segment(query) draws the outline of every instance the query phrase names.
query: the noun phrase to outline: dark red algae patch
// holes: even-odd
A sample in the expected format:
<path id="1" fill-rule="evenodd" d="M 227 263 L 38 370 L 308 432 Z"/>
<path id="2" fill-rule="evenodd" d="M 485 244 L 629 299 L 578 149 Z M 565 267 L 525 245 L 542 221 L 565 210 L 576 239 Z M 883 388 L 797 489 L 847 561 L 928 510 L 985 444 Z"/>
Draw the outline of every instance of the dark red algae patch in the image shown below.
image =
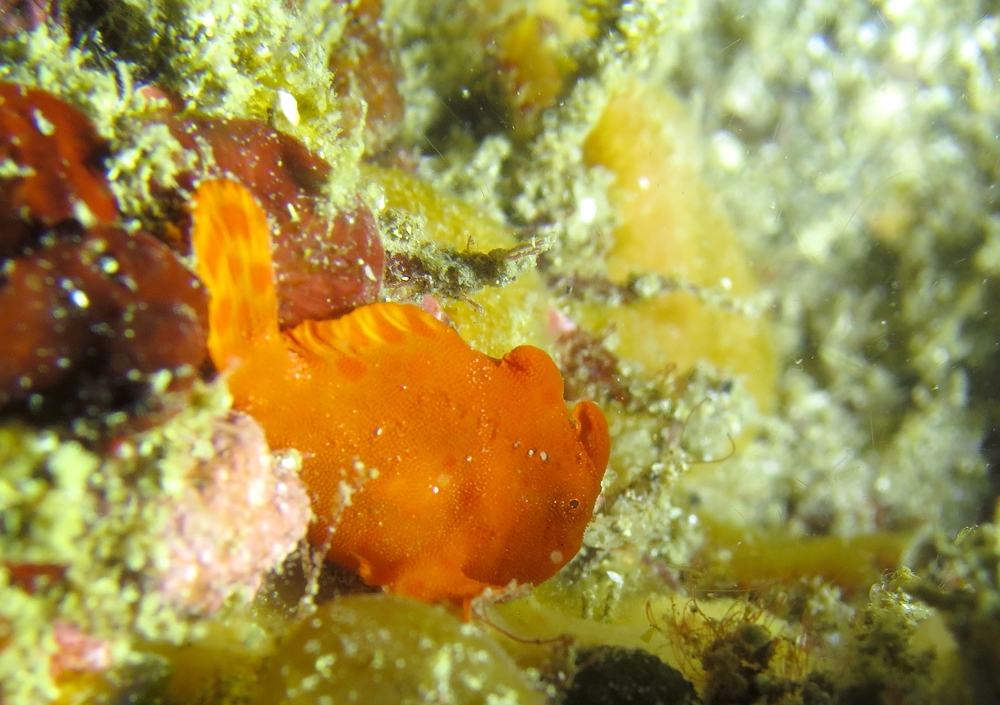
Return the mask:
<path id="1" fill-rule="evenodd" d="M 129 234 L 116 227 L 100 226 L 87 230 L 72 228 L 48 231 L 37 243 L 17 257 L 4 261 L 4 283 L 0 291 L 0 355 L 6 363 L 0 374 L 0 402 L 28 399 L 33 406 L 49 406 L 46 392 L 69 380 L 79 387 L 72 397 L 97 411 L 116 406 L 127 389 L 157 370 L 166 369 L 192 377 L 203 356 L 206 297 L 204 290 L 167 247 L 146 233 Z"/>
<path id="2" fill-rule="evenodd" d="M 170 117 L 166 122 L 184 147 L 202 155 L 197 166 L 177 179 L 183 190 L 192 191 L 197 177 L 206 174 L 235 179 L 250 191 L 267 214 L 272 227 L 273 253 L 281 327 L 290 328 L 305 320 L 326 320 L 377 300 L 382 283 L 385 255 L 374 213 L 359 199 L 349 209 L 328 213 L 324 190 L 332 169 L 326 161 L 308 151 L 298 140 L 276 131 L 258 119 L 222 119 Z M 204 146 L 212 148 L 209 161 L 204 158 Z"/>
<path id="3" fill-rule="evenodd" d="M 129 233 L 114 225 L 118 214 L 100 163 L 107 148 L 81 111 L 42 91 L 0 82 L 0 360 L 0 410 L 48 421 L 82 416 L 96 418 L 120 410 L 135 418 L 161 409 L 158 395 L 150 394 L 151 387 L 180 392 L 190 387 L 206 354 L 207 293 L 169 248 L 146 232 Z"/>
<path id="4" fill-rule="evenodd" d="M 117 216 L 117 208 L 105 178 L 102 162 L 107 153 L 107 145 L 94 131 L 89 120 L 82 112 L 45 92 L 11 83 L 0 82 L 0 258 L 13 256 L 30 243 L 40 230 L 73 220 L 88 226 L 98 223 L 112 224 Z"/>

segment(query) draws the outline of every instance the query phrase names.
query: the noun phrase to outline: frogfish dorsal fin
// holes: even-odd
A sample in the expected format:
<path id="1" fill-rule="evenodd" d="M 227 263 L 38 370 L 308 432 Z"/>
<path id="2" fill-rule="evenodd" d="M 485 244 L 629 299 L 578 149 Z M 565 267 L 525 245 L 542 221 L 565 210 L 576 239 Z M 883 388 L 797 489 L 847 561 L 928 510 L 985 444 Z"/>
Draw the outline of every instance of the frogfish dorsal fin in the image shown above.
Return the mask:
<path id="1" fill-rule="evenodd" d="M 381 348 L 399 345 L 409 341 L 413 335 L 431 338 L 442 335 L 458 337 L 449 327 L 415 306 L 386 302 L 363 306 L 337 319 L 321 321 L 306 321 L 284 333 L 285 337 L 301 351 L 329 359 L 350 358 L 362 358 L 375 353 Z"/>
<path id="2" fill-rule="evenodd" d="M 278 339 L 277 303 L 271 259 L 269 227 L 265 213 L 244 186 L 232 181 L 218 179 L 201 182 L 193 197 L 192 248 L 196 257 L 196 271 L 210 292 L 209 322 L 210 330 L 208 345 L 212 359 L 218 369 L 225 369 L 238 360 L 246 358 L 255 344 L 266 339 Z"/>

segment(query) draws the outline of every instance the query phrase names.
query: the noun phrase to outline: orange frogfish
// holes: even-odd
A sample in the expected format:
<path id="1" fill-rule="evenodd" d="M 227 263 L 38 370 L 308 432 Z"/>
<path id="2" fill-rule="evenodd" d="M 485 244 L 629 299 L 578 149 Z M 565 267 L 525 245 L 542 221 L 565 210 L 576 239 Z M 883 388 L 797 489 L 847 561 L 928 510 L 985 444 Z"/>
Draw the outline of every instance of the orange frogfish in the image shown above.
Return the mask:
<path id="1" fill-rule="evenodd" d="M 260 421 L 273 448 L 296 448 L 303 456 L 303 478 L 311 490 L 316 518 L 309 539 L 339 565 L 357 571 L 366 583 L 429 602 L 449 601 L 466 605 L 486 587 L 505 587 L 512 581 L 536 584 L 552 576 L 579 551 L 610 455 L 607 421 L 594 402 L 579 402 L 569 414 L 563 398 L 563 381 L 555 364 L 541 349 L 519 346 L 498 360 L 471 349 L 453 329 L 415 306 L 390 303 L 369 304 L 335 320 L 305 321 L 290 330 L 279 331 L 267 217 L 245 188 L 228 180 L 203 182 L 194 195 L 192 241 L 198 272 L 211 294 L 209 351 L 217 368 L 230 371 L 229 382 L 235 405 Z"/>

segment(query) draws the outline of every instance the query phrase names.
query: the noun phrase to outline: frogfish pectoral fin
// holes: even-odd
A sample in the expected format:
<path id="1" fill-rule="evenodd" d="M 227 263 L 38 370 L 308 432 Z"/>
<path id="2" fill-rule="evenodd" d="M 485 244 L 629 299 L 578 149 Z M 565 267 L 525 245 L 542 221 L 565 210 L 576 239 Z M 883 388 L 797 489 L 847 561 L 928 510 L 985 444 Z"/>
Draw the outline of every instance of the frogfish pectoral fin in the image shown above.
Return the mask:
<path id="1" fill-rule="evenodd" d="M 410 597 L 427 602 L 436 602 L 446 600 L 454 602 L 469 600 L 482 592 L 489 584 L 465 576 L 456 565 L 444 564 L 439 556 L 408 561 L 397 568 L 395 577 L 386 583 L 393 593 Z"/>
<path id="2" fill-rule="evenodd" d="M 393 593 L 431 603 L 447 600 L 458 603 L 463 601 L 467 605 L 486 588 L 495 586 L 467 577 L 461 571 L 457 560 L 453 561 L 441 556 L 420 556 L 398 563 L 389 564 L 375 563 L 361 556 L 355 555 L 358 565 L 358 574 L 367 585 L 384 585 Z"/>

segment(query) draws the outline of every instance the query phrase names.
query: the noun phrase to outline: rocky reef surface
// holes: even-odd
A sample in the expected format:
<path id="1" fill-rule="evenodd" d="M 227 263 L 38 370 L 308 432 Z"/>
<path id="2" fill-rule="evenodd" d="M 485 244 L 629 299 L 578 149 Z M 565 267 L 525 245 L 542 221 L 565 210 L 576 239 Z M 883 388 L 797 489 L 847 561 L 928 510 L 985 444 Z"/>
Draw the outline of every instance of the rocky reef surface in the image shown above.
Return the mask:
<path id="1" fill-rule="evenodd" d="M 989 3 L 885 0 L 436 2 L 281 0 L 0 0 L 0 703 L 270 703 L 274 702 L 551 703 L 996 703 L 999 699 L 996 529 L 1000 227 L 995 205 L 1000 153 L 1000 20 Z M 296 448 L 273 448 L 253 415 L 232 407 L 226 375 L 208 360 L 207 296 L 190 248 L 192 192 L 204 179 L 239 181 L 268 215 L 281 326 L 326 319 L 381 300 L 419 305 L 494 358 L 526 342 L 549 352 L 563 373 L 566 401 L 596 400 L 611 425 L 612 457 L 581 552 L 549 582 L 484 593 L 464 615 L 374 590 L 304 541 L 312 511 Z M 344 507 L 364 485 L 344 486 Z"/>

